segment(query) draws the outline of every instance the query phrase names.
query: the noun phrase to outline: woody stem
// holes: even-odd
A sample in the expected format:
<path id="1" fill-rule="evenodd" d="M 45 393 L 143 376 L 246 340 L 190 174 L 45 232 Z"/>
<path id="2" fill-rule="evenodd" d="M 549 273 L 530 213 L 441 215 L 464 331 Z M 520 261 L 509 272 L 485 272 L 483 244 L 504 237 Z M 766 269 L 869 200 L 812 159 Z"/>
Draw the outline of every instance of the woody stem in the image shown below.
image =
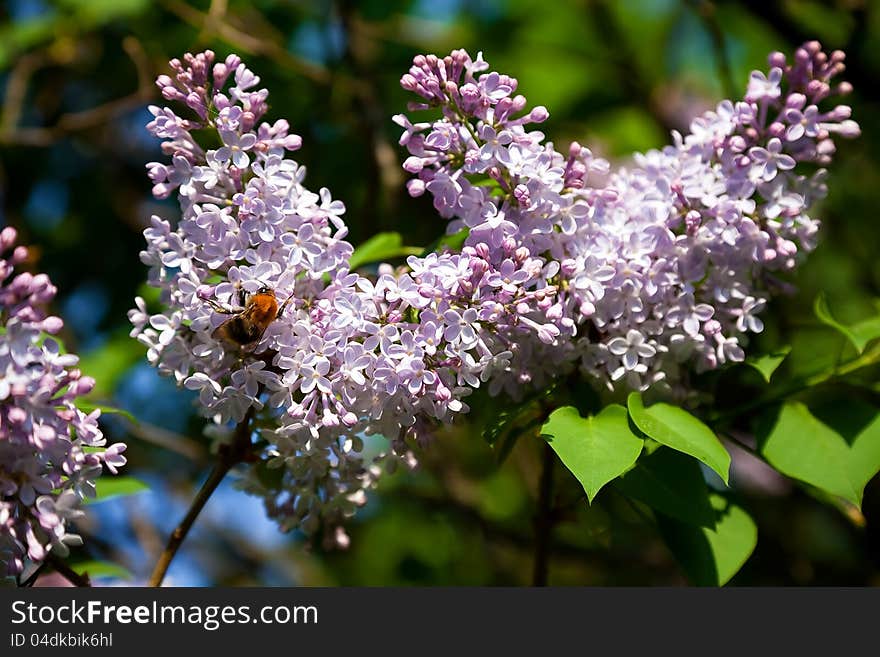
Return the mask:
<path id="1" fill-rule="evenodd" d="M 161 554 L 155 566 L 149 581 L 149 587 L 160 587 L 169 567 L 192 526 L 205 505 L 226 475 L 234 466 L 242 461 L 250 442 L 250 423 L 253 416 L 253 406 L 245 417 L 236 427 L 232 444 L 229 448 L 221 451 L 219 460 L 215 465 L 205 482 L 195 497 L 188 511 L 183 519 L 173 531 L 164 550 Z"/>

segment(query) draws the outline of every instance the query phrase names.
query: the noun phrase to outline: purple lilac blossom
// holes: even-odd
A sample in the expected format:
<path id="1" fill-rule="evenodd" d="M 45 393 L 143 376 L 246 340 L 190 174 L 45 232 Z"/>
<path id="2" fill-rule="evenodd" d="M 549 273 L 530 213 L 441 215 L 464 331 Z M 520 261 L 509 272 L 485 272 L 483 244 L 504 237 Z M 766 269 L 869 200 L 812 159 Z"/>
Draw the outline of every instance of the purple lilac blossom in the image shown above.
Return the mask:
<path id="1" fill-rule="evenodd" d="M 826 55 L 816 41 L 798 48 L 791 63 L 780 52 L 769 55 L 770 73 L 753 72 L 743 101 L 727 101 L 692 121 L 690 134 L 673 133 L 673 144 L 635 156 L 633 164 L 610 173 L 608 164 L 577 143 L 559 153 L 540 131 L 527 128 L 548 118 L 547 110 L 540 106 L 527 111 L 515 78 L 490 71 L 480 52 L 475 60 L 461 49 L 444 58 L 418 55 L 400 85 L 420 97 L 408 110 L 440 110 L 440 117 L 412 124 L 413 116 L 399 115 L 394 119 L 404 130 L 399 142 L 410 152 L 403 168 L 415 176 L 408 184 L 410 195 L 430 194 L 450 233 L 469 229 L 465 245 L 488 244 L 487 264 L 500 270 L 502 249 L 526 248 L 534 259 L 537 274 L 519 284 L 526 290 L 547 290 L 539 306 L 559 336 L 536 332 L 519 341 L 508 366 L 492 383 L 516 396 L 527 384 L 540 385 L 576 367 L 610 389 L 662 387 L 668 392 L 687 394 L 687 372 L 711 369 L 744 359 L 749 334 L 764 329 L 759 314 L 780 285 L 777 274 L 791 271 L 815 245 L 819 222 L 809 211 L 826 193 L 824 169 L 835 151 L 834 136 L 853 138 L 860 133 L 845 104 L 820 110 L 819 105 L 851 91 L 849 83 L 832 83 L 844 68 L 842 51 Z"/>
<path id="2" fill-rule="evenodd" d="M 508 368 L 512 354 L 523 341 L 554 342 L 560 330 L 545 315 L 547 299 L 556 293 L 528 248 L 502 235 L 504 216 L 485 215 L 484 239 L 474 239 L 460 252 L 409 258 L 405 267 L 381 266 L 377 276 L 367 278 L 349 270 L 352 246 L 345 240 L 344 205 L 323 188 L 317 195 L 304 186 L 305 169 L 285 155 L 302 145 L 284 120 L 262 124 L 268 91 L 255 88 L 260 81 L 234 54 L 217 63 L 211 51 L 170 62 L 176 77 L 162 76 L 157 81 L 165 99 L 184 102 L 195 115 L 184 119 L 168 108 L 150 107 L 154 119 L 147 127 L 159 139 L 171 162 L 146 165 L 158 198 L 177 192 L 183 214 L 175 225 L 153 216 L 141 260 L 150 267 L 148 282 L 160 289 L 161 313 L 150 313 L 140 297 L 129 315 L 135 337 L 148 347 L 148 361 L 185 388 L 198 392 L 201 412 L 213 422 L 209 432 L 221 440 L 230 437 L 233 425 L 256 413 L 252 438 L 255 461 L 239 482 L 245 490 L 263 497 L 269 514 L 284 528 L 320 533 L 326 544 L 344 546 L 349 542 L 341 523 L 366 501 L 366 493 L 386 467 L 414 463 L 407 439 L 425 440 L 433 426 L 469 409 L 463 400 L 473 389 Z M 241 291 L 251 294 L 266 285 L 288 304 L 255 344 L 239 348 L 211 337 L 215 328 L 227 318 L 216 306 L 237 307 Z M 363 457 L 364 435 L 388 436 L 392 448 L 371 459 Z M 194 132 L 214 130 L 219 150 L 203 149 Z"/>
<path id="3" fill-rule="evenodd" d="M 27 559 L 41 563 L 50 552 L 62 557 L 68 555 L 68 546 L 82 544 L 81 537 L 69 531 L 68 522 L 84 514 L 79 508 L 81 499 L 95 496 L 96 479 L 105 468 L 114 474 L 126 462 L 123 443 L 108 446 L 98 425 L 99 409 L 88 413 L 77 408 L 76 399 L 93 389 L 94 381 L 75 368 L 79 357 L 65 352 L 53 337 L 64 326 L 60 318 L 46 314 L 43 309 L 55 297 L 56 289 L 45 274 L 14 273 L 14 269 L 27 258 L 27 248 L 15 245 L 17 232 L 9 226 L 0 232 L 0 407 L 0 571 L 4 575 L 20 575 Z"/>

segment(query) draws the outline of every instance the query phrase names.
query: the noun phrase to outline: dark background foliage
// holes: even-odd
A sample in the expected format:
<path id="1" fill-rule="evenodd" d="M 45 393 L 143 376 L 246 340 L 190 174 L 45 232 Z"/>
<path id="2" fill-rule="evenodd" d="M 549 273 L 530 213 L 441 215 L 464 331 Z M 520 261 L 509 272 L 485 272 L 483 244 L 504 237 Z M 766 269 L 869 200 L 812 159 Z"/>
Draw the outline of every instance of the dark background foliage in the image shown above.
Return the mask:
<path id="1" fill-rule="evenodd" d="M 521 93 L 552 112 L 544 130 L 558 145 L 576 139 L 617 163 L 634 151 L 663 146 L 671 129 L 685 129 L 692 117 L 725 97 L 740 97 L 751 69 L 764 68 L 766 55 L 814 38 L 847 52 L 848 76 L 857 90 L 850 101 L 864 136 L 844 145 L 831 172 L 821 244 L 797 276 L 797 291 L 770 304 L 768 328 L 757 347 L 769 349 L 785 342 L 799 346 L 783 367 L 794 369 L 832 361 L 843 348 L 842 338 L 820 327 L 811 310 L 814 297 L 824 290 L 836 315 L 852 321 L 873 312 L 880 290 L 876 209 L 880 184 L 880 7 L 867 0 L 758 2 L 652 0 L 544 2 L 537 0 L 373 0 L 364 2 L 196 0 L 6 0 L 0 7 L 0 223 L 15 226 L 32 249 L 31 268 L 48 272 L 59 289 L 56 311 L 64 317 L 66 346 L 82 355 L 82 369 L 100 381 L 94 397 L 133 413 L 138 424 L 111 415 L 104 425 L 109 436 L 130 443 L 128 471 L 150 485 L 149 491 L 95 505 L 81 532 L 89 537 L 74 559 L 105 562 L 91 570 L 130 576 L 141 583 L 208 466 L 209 457 L 191 395 L 156 375 L 129 334 L 125 314 L 143 288 L 146 270 L 137 257 L 151 213 L 174 219 L 176 206 L 152 200 L 143 164 L 161 158 L 157 143 L 145 132 L 146 104 L 161 102 L 151 82 L 170 58 L 204 48 L 240 54 L 270 90 L 271 118 L 286 117 L 305 143 L 295 157 L 308 166 L 308 187 L 328 187 L 347 204 L 351 241 L 356 245 L 378 231 L 399 231 L 407 244 L 428 245 L 444 230 L 428 200 L 407 197 L 393 116 L 408 100 L 397 84 L 415 54 L 463 47 L 519 79 Z M 283 535 L 264 517 L 260 503 L 226 484 L 217 492 L 170 572 L 170 583 L 193 585 L 226 584 L 527 584 L 531 577 L 535 510 L 541 455 L 539 440 L 520 439 L 505 462 L 480 436 L 480 422 L 505 404 L 481 398 L 473 421 L 440 433 L 417 471 L 391 476 L 351 524 L 352 548 L 327 554 L 298 535 Z M 759 525 L 759 546 L 732 585 L 880 584 L 880 480 L 868 485 L 863 511 L 827 504 L 732 446 L 734 488 Z M 684 584 L 686 580 L 651 522 L 611 486 L 588 507 L 573 476 L 557 467 L 550 584 Z M 720 405 L 725 404 L 725 373 L 713 382 Z M 846 399 L 847 391 L 823 392 L 832 401 Z"/>

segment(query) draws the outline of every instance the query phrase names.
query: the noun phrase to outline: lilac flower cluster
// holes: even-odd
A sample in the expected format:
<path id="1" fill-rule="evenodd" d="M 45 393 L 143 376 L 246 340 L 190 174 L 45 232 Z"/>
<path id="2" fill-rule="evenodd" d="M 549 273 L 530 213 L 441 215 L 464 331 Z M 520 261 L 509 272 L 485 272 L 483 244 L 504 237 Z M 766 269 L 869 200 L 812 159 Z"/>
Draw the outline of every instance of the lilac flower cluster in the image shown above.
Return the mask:
<path id="1" fill-rule="evenodd" d="M 0 232 L 0 574 L 17 575 L 23 571 L 25 559 L 42 562 L 50 551 L 63 557 L 68 554 L 68 546 L 82 544 L 79 536 L 68 532 L 67 522 L 82 515 L 79 505 L 83 497 L 95 495 L 95 481 L 105 467 L 114 474 L 127 461 L 122 454 L 126 445 L 117 443 L 108 447 L 98 424 L 99 410 L 87 413 L 77 408 L 76 399 L 93 389 L 94 381 L 75 368 L 79 357 L 65 352 L 52 336 L 64 326 L 60 318 L 46 315 L 43 309 L 55 296 L 56 290 L 46 275 L 23 272 L 13 276 L 14 268 L 27 258 L 27 248 L 15 245 L 17 232 L 8 226 Z"/>
<path id="2" fill-rule="evenodd" d="M 833 151 L 832 133 L 853 137 L 858 131 L 844 105 L 822 113 L 815 104 L 849 88 L 828 83 L 842 68 L 842 54 L 826 57 L 816 44 L 806 44 L 791 65 L 773 54 L 770 75 L 754 74 L 744 102 L 727 102 L 694 121 L 690 135 L 675 135 L 674 145 L 636 157 L 636 167 L 617 171 L 576 142 L 562 155 L 531 126 L 548 118 L 546 108 L 527 111 L 515 78 L 487 71 L 489 65 L 458 50 L 445 59 L 419 55 L 401 84 L 422 97 L 411 109 L 440 108 L 441 118 L 418 124 L 399 114 L 411 195 L 429 193 L 452 231 L 468 231 L 463 249 L 409 258 L 405 267 L 382 265 L 372 278 L 351 271 L 343 205 L 322 188 L 317 195 L 304 186 L 305 169 L 286 155 L 302 146 L 285 121 L 263 122 L 268 93 L 235 54 L 217 62 L 210 51 L 170 62 L 174 75 L 157 79 L 164 98 L 187 105 L 191 116 L 183 118 L 170 108 L 150 107 L 154 119 L 148 125 L 171 162 L 147 165 L 157 198 L 177 195 L 183 213 L 175 225 L 153 216 L 141 257 L 160 292 L 161 312 L 150 312 L 140 297 L 129 316 L 153 366 L 199 395 L 200 406 L 219 441 L 233 435 L 233 425 L 249 421 L 252 457 L 240 486 L 261 497 L 282 528 L 321 532 L 327 544 L 346 545 L 342 521 L 354 512 L 385 467 L 413 461 L 408 439 L 425 440 L 433 426 L 467 411 L 466 397 L 480 385 L 515 395 L 578 367 L 608 385 L 641 389 L 661 382 L 681 384 L 680 372 L 742 359 L 746 334 L 762 330 L 760 317 L 772 284 L 769 272 L 790 270 L 813 245 L 818 224 L 805 212 L 824 191 L 820 174 L 807 178 L 795 171 L 798 163 L 827 163 Z M 389 437 L 392 450 L 367 459 L 362 438 L 371 433 Z M 255 314 L 251 302 L 268 296 L 277 301 L 278 316 Z M 235 320 L 237 333 L 221 330 Z"/>
<path id="3" fill-rule="evenodd" d="M 142 298 L 128 315 L 134 326 L 132 334 L 148 347 L 147 360 L 188 389 L 198 391 L 201 409 L 215 423 L 211 433 L 229 437 L 232 425 L 256 415 L 252 440 L 258 464 L 247 472 L 242 487 L 265 498 L 268 511 L 286 529 L 320 530 L 328 544 L 347 544 L 341 522 L 365 501 L 365 492 L 382 472 L 382 460 L 412 462 L 406 438 L 424 438 L 430 425 L 468 410 L 463 398 L 495 373 L 505 371 L 520 340 L 534 338 L 551 344 L 559 333 L 553 322 L 538 320 L 552 286 L 536 284 L 543 267 L 524 245 L 488 233 L 459 252 L 413 257 L 398 272 L 384 264 L 373 279 L 350 272 L 351 245 L 345 242 L 344 205 L 323 188 L 317 195 L 303 186 L 305 169 L 284 155 L 302 144 L 285 122 L 259 123 L 266 110 L 267 90 L 254 90 L 260 80 L 234 55 L 218 63 L 210 51 L 170 62 L 176 76 L 158 78 L 164 98 L 185 103 L 196 116 L 184 120 L 169 108 L 150 107 L 154 119 L 147 128 L 161 140 L 171 163 L 147 165 L 157 198 L 177 190 L 183 214 L 175 227 L 155 216 L 145 233 L 147 248 L 140 257 L 150 267 L 149 282 L 161 289 L 162 313 L 149 313 Z M 216 328 L 234 316 L 245 317 L 249 299 L 261 291 L 273 293 L 283 311 L 247 345 L 221 338 Z M 394 450 L 368 461 L 362 454 L 364 434 L 389 436 Z M 204 149 L 195 137 L 213 131 L 220 148 Z M 267 477 L 264 465 L 281 476 Z"/>
<path id="4" fill-rule="evenodd" d="M 526 129 L 549 115 L 543 106 L 527 111 L 515 79 L 489 70 L 480 53 L 475 61 L 462 49 L 442 59 L 432 55 L 416 57 L 400 85 L 421 97 L 409 110 L 440 109 L 440 118 L 415 124 L 404 114 L 394 118 L 404 131 L 399 142 L 411 153 L 403 167 L 415 176 L 407 185 L 413 197 L 428 191 L 451 232 L 469 229 L 466 245 L 489 244 L 488 262 L 496 267 L 509 240 L 526 249 L 540 262 L 540 273 L 527 284 L 527 290 L 545 290 L 537 323 L 554 323 L 560 335 L 552 344 L 525 340 L 498 384 L 514 394 L 526 383 L 539 384 L 575 366 L 610 388 L 644 389 L 657 383 L 680 388 L 689 369 L 704 370 L 743 360 L 748 334 L 762 331 L 760 314 L 778 283 L 772 273 L 790 271 L 815 244 L 819 222 L 808 214 L 813 203 L 825 194 L 824 169 L 802 174 L 800 164 L 828 165 L 835 150 L 833 136 L 854 137 L 860 133 L 845 104 L 821 111 L 819 103 L 852 90 L 847 83 L 831 84 L 844 67 L 842 51 L 826 55 L 817 42 L 799 48 L 790 64 L 780 52 L 769 56 L 770 73 L 753 72 L 743 101 L 726 101 L 692 122 L 689 135 L 673 134 L 673 145 L 636 156 L 634 165 L 609 174 L 609 165 L 575 142 L 562 154 L 539 131 Z"/>

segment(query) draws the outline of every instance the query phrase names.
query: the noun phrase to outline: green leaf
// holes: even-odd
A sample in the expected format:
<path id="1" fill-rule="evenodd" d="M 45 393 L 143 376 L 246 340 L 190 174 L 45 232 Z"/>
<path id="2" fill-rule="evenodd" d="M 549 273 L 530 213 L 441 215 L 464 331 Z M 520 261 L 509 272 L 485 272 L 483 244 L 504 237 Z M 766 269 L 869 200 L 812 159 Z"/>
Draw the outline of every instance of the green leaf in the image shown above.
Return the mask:
<path id="1" fill-rule="evenodd" d="M 845 439 L 838 433 L 814 417 L 806 406 L 799 402 L 787 402 L 779 411 L 775 421 L 762 423 L 758 429 L 759 451 L 768 463 L 787 476 L 800 480 L 859 505 L 861 494 L 850 475 L 850 449 Z"/>
<path id="2" fill-rule="evenodd" d="M 443 235 L 430 244 L 420 253 L 420 257 L 426 257 L 432 253 L 448 250 L 453 252 L 460 251 L 469 234 L 469 229 L 465 228 L 458 232 L 450 235 Z"/>
<path id="3" fill-rule="evenodd" d="M 96 409 L 100 409 L 102 414 L 112 414 L 121 415 L 133 423 L 137 423 L 137 419 L 128 411 L 115 407 L 107 405 L 94 403 L 83 401 L 77 401 L 76 405 L 78 409 L 86 413 L 90 413 Z"/>
<path id="4" fill-rule="evenodd" d="M 131 476 L 115 476 L 111 477 L 100 477 L 96 483 L 96 489 L 97 493 L 96 498 L 86 499 L 85 502 L 91 504 L 97 504 L 117 497 L 128 496 L 149 490 L 149 487 L 141 481 Z"/>
<path id="5" fill-rule="evenodd" d="M 712 494 L 710 498 L 711 504 L 717 515 L 715 529 L 688 525 L 662 515 L 658 515 L 658 527 L 666 543 L 692 582 L 699 586 L 723 586 L 736 574 L 752 554 L 757 543 L 757 526 L 745 510 L 729 501 L 722 495 Z"/>
<path id="6" fill-rule="evenodd" d="M 395 232 L 379 233 L 357 247 L 350 258 L 350 267 L 352 271 L 366 264 L 384 261 L 402 256 L 417 255 L 422 252 L 422 248 L 404 246 L 401 235 Z"/>
<path id="7" fill-rule="evenodd" d="M 863 320 L 849 326 L 841 323 L 832 316 L 824 293 L 820 293 L 817 297 L 814 306 L 814 310 L 817 317 L 821 322 L 835 329 L 847 338 L 861 355 L 868 343 L 880 337 L 880 315 Z"/>
<path id="8" fill-rule="evenodd" d="M 660 447 L 640 458 L 636 466 L 615 482 L 614 487 L 625 495 L 641 502 L 654 509 L 688 524 L 711 528 L 715 526 L 715 513 L 710 503 L 709 491 L 699 465 L 694 459 L 668 448 Z"/>
<path id="9" fill-rule="evenodd" d="M 855 490 L 861 500 L 866 484 L 880 471 L 880 410 L 872 404 L 856 396 L 857 391 L 842 388 L 833 392 L 825 393 L 820 401 L 810 406 L 810 412 L 821 422 L 840 435 L 849 447 L 847 472 Z"/>
<path id="10" fill-rule="evenodd" d="M 767 354 L 757 357 L 745 359 L 745 364 L 752 367 L 759 372 L 768 384 L 771 380 L 772 376 L 791 351 L 791 346 L 786 346 Z"/>
<path id="11" fill-rule="evenodd" d="M 488 444 L 493 445 L 506 434 L 515 429 L 521 429 L 525 421 L 531 422 L 540 412 L 540 407 L 535 403 L 550 396 L 555 389 L 555 385 L 528 394 L 521 400 L 513 404 L 502 407 L 495 412 L 494 408 L 485 422 L 481 435 Z"/>
<path id="12" fill-rule="evenodd" d="M 569 406 L 554 410 L 542 428 L 542 433 L 564 464 L 575 476 L 583 487 L 591 503 L 600 489 L 606 484 L 630 468 L 636 461 L 643 447 L 643 441 L 633 433 L 629 425 L 626 409 L 619 405 L 608 405 L 597 415 L 583 418 L 576 408 Z"/>
<path id="13" fill-rule="evenodd" d="M 70 562 L 68 565 L 78 573 L 87 575 L 91 579 L 105 577 L 132 580 L 133 576 L 129 570 L 117 564 L 109 562 L 97 560 L 88 560 L 86 561 Z"/>
<path id="14" fill-rule="evenodd" d="M 692 415 L 680 408 L 664 403 L 657 403 L 645 409 L 640 393 L 630 393 L 627 402 L 629 412 L 636 426 L 648 436 L 662 444 L 697 458 L 715 471 L 727 485 L 730 462 L 730 455 L 709 427 Z"/>
<path id="15" fill-rule="evenodd" d="M 880 470 L 880 415 L 876 415 L 874 420 L 858 433 L 850 446 L 850 454 L 848 471 L 850 479 L 857 492 L 860 505 L 865 486 Z"/>

